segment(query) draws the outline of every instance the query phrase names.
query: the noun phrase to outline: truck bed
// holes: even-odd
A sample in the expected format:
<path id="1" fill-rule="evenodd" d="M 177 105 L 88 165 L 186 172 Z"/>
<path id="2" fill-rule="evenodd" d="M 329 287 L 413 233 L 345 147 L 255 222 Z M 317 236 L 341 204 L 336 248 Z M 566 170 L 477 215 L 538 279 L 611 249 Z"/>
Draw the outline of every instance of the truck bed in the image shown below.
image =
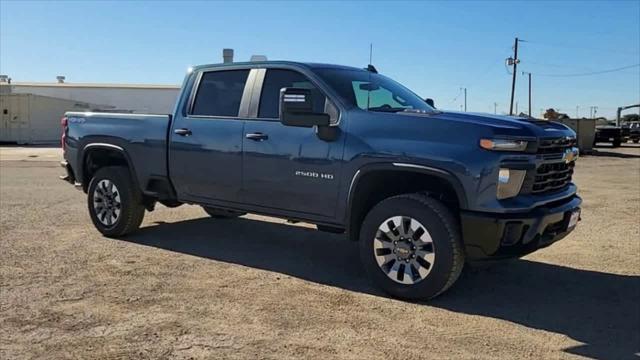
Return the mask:
<path id="1" fill-rule="evenodd" d="M 72 112 L 64 113 L 67 118 L 68 128 L 66 134 L 66 156 L 75 174 L 75 179 L 82 179 L 81 169 L 86 155 L 91 149 L 104 148 L 110 148 L 122 151 L 133 167 L 138 182 L 143 189 L 154 178 L 167 179 L 167 134 L 171 119 L 171 115 L 147 114 L 112 113 Z"/>

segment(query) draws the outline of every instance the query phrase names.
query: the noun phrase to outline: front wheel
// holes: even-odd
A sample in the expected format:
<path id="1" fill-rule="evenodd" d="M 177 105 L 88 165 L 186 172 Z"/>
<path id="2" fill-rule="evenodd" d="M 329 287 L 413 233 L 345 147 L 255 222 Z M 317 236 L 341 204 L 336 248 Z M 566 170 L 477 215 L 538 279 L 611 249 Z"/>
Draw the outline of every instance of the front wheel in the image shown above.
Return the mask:
<path id="1" fill-rule="evenodd" d="M 127 168 L 118 166 L 100 168 L 91 179 L 88 189 L 88 207 L 91 219 L 98 231 L 109 237 L 119 237 L 137 230 L 143 220 L 145 208 L 142 202 L 142 195 L 132 178 Z"/>
<path id="2" fill-rule="evenodd" d="M 446 206 L 440 202 L 421 194 L 407 194 L 392 197 L 382 201 L 369 212 L 362 225 L 360 237 L 360 255 L 365 269 L 374 282 L 386 292 L 396 297 L 407 299 L 430 299 L 447 290 L 458 278 L 464 265 L 464 257 L 459 228 L 454 217 Z"/>

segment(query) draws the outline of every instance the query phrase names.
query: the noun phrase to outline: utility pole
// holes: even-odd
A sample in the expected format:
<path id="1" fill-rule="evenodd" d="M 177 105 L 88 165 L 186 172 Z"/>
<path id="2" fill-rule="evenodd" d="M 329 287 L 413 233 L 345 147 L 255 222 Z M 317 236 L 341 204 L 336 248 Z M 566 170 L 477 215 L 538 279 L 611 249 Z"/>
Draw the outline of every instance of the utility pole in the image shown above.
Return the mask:
<path id="1" fill-rule="evenodd" d="M 463 88 L 461 88 L 459 89 L 464 91 L 464 111 L 467 112 L 467 88 L 465 87 Z"/>
<path id="2" fill-rule="evenodd" d="M 497 114 L 497 104 L 498 103 L 494 102 L 494 114 Z"/>
<path id="3" fill-rule="evenodd" d="M 523 70 L 522 75 L 527 74 L 528 76 L 528 92 L 529 90 L 528 97 L 528 107 L 529 117 L 532 117 L 532 103 L 531 98 L 532 100 L 531 85 L 531 75 L 533 75 L 529 72 L 524 72 Z"/>
<path id="4" fill-rule="evenodd" d="M 509 115 L 513 115 L 513 110 L 515 90 L 516 79 L 517 67 L 518 62 L 519 64 L 518 53 L 518 46 L 519 40 L 516 36 L 514 44 L 514 57 L 512 58 L 508 58 L 507 60 L 507 64 L 513 66 L 512 88 L 511 89 L 510 111 Z"/>

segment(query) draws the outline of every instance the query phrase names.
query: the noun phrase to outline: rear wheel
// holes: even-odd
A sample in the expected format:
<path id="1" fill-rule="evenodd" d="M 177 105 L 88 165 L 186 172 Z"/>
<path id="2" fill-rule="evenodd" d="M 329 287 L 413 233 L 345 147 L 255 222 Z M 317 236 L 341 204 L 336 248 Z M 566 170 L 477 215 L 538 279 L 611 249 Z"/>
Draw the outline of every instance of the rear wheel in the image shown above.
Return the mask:
<path id="1" fill-rule="evenodd" d="M 421 194 L 406 194 L 383 200 L 370 211 L 363 222 L 360 239 L 360 254 L 365 269 L 375 283 L 388 293 L 399 298 L 412 299 L 427 299 L 435 297 L 449 288 L 458 278 L 464 265 L 464 256 L 457 222 L 449 210 L 440 202 Z"/>
<path id="2" fill-rule="evenodd" d="M 615 147 L 620 147 L 621 145 L 621 140 L 615 140 L 612 142 L 612 146 Z"/>
<path id="3" fill-rule="evenodd" d="M 138 229 L 143 219 L 145 208 L 142 202 L 142 196 L 131 176 L 127 168 L 116 166 L 100 168 L 91 179 L 88 189 L 88 205 L 90 216 L 94 225 L 103 235 L 111 237 L 118 237 L 132 232 Z"/>
<path id="4" fill-rule="evenodd" d="M 203 205 L 203 209 L 210 217 L 215 218 L 222 219 L 233 218 L 241 216 L 247 214 L 245 213 L 236 211 L 220 209 L 211 207 L 204 207 Z"/>

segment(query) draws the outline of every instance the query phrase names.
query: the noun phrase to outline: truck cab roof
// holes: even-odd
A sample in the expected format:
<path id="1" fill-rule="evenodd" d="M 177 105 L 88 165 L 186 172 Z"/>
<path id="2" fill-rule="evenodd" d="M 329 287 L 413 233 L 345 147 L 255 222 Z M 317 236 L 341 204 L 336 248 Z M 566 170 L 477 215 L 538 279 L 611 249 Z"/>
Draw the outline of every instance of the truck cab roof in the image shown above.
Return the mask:
<path id="1" fill-rule="evenodd" d="M 283 65 L 303 67 L 310 69 L 318 69 L 322 68 L 324 69 L 331 68 L 335 69 L 352 70 L 366 71 L 366 69 L 359 68 L 350 66 L 331 64 L 288 61 L 281 61 L 264 61 L 242 62 L 224 63 L 204 64 L 192 67 L 193 71 L 198 71 L 204 69 L 217 68 L 232 67 L 236 68 L 237 67 L 253 68 L 260 67 L 278 65 Z"/>

